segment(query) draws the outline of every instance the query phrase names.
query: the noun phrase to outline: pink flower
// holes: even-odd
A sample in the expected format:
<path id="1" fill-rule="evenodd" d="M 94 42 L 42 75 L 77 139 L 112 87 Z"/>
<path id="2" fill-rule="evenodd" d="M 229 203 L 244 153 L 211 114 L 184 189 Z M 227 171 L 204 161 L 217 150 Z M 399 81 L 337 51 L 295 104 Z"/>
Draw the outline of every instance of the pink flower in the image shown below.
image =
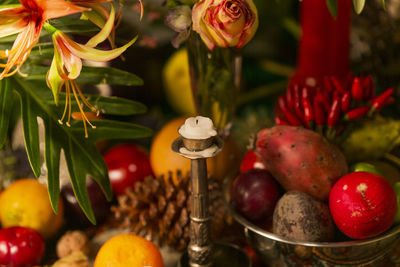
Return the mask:
<path id="1" fill-rule="evenodd" d="M 210 50 L 213 50 L 216 45 L 220 47 L 235 47 L 240 48 L 249 42 L 256 32 L 258 25 L 257 9 L 252 0 L 201 0 L 193 6 L 192 12 L 193 30 L 197 32 Z"/>

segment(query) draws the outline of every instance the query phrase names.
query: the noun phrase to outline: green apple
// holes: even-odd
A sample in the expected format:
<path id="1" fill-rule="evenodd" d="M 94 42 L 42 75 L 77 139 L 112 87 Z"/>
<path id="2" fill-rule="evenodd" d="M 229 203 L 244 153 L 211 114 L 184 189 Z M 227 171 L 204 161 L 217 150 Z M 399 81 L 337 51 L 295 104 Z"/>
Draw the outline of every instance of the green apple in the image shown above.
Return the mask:
<path id="1" fill-rule="evenodd" d="M 357 163 L 352 166 L 351 166 L 350 170 L 355 172 L 360 171 L 364 171 L 374 173 L 379 175 L 383 177 L 387 180 L 393 185 L 397 182 L 400 182 L 400 173 L 398 169 L 391 164 L 388 163 L 383 161 L 372 161 L 370 162 L 361 162 Z"/>
<path id="2" fill-rule="evenodd" d="M 351 170 L 351 172 L 361 172 L 361 171 L 373 173 L 379 175 L 383 177 L 383 173 L 374 165 L 370 163 L 364 162 L 360 162 L 355 164 L 350 168 Z"/>

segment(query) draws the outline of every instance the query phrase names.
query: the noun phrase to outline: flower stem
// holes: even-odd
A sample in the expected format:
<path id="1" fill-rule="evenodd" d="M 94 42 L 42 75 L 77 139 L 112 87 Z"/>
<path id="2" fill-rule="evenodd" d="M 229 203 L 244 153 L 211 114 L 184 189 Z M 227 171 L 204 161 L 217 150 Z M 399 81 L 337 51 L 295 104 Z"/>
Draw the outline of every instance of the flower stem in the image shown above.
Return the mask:
<path id="1" fill-rule="evenodd" d="M 57 31 L 59 30 L 53 26 L 48 22 L 46 21 L 43 26 L 43 28 L 51 34 L 53 34 Z"/>

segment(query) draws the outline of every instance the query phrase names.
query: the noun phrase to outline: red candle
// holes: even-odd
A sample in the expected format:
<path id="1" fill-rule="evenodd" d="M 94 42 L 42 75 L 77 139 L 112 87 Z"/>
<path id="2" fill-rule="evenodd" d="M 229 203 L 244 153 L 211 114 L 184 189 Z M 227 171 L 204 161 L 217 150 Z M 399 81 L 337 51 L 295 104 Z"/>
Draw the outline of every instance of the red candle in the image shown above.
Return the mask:
<path id="1" fill-rule="evenodd" d="M 351 10 L 351 0 L 338 0 L 338 10 L 336 19 L 333 17 L 328 9 L 326 1 L 322 0 L 304 0 L 301 4 L 301 20 L 302 34 L 299 47 L 298 56 L 298 66 L 296 74 L 293 78 L 296 82 L 303 83 L 311 80 L 308 78 L 314 78 L 317 83 L 326 75 L 330 76 L 333 75 L 340 79 L 347 77 L 349 70 L 349 41 Z"/>

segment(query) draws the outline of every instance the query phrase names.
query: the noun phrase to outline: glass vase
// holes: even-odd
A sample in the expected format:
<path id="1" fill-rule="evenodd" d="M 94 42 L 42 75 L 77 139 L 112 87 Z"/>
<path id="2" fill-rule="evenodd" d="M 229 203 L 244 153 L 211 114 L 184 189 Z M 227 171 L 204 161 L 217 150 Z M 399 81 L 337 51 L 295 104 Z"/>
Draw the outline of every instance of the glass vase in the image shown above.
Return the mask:
<path id="1" fill-rule="evenodd" d="M 212 51 L 204 44 L 199 35 L 195 32 L 191 32 L 187 45 L 188 49 L 189 67 L 191 83 L 191 87 L 197 114 L 203 116 L 210 117 L 213 121 L 221 136 L 228 136 L 235 110 L 236 97 L 239 91 L 241 82 L 241 74 L 242 58 L 239 50 L 234 48 L 227 48 L 215 47 Z"/>

